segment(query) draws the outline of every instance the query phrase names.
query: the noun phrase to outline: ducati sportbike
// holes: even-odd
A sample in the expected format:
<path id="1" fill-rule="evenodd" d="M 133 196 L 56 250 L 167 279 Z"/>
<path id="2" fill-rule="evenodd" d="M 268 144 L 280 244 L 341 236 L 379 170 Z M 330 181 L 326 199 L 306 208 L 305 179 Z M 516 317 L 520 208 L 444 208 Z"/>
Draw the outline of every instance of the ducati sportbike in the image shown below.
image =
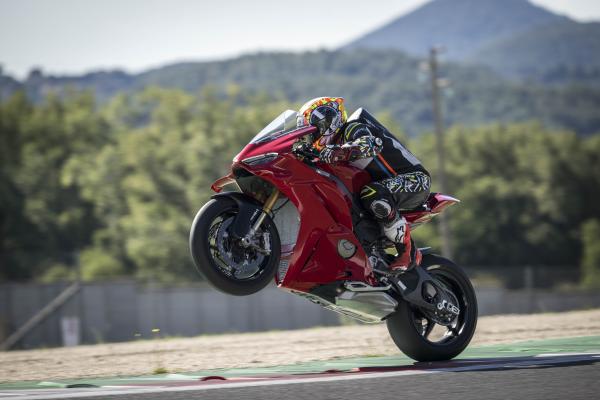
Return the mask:
<path id="1" fill-rule="evenodd" d="M 284 112 L 254 137 L 233 160 L 230 174 L 214 182 L 211 188 L 217 193 L 199 210 L 192 224 L 189 243 L 192 256 L 199 271 L 216 289 L 232 295 L 249 295 L 262 289 L 273 279 L 279 288 L 303 297 L 328 309 L 367 323 L 386 322 L 391 337 L 401 351 L 417 361 L 448 360 L 460 354 L 470 342 L 475 330 L 477 319 L 477 304 L 473 287 L 463 270 L 448 259 L 432 254 L 429 248 L 420 248 L 423 255 L 420 265 L 402 273 L 389 274 L 386 266 L 394 260 L 394 244 L 383 235 L 380 226 L 360 204 L 358 197 L 361 188 L 370 181 L 369 173 L 345 163 L 335 164 L 320 163 L 309 145 L 315 127 L 296 128 L 296 112 L 289 110 Z M 422 207 L 401 212 L 413 228 L 428 221 L 458 200 L 444 194 L 432 193 Z M 233 186 L 235 190 L 223 191 L 226 186 Z"/>

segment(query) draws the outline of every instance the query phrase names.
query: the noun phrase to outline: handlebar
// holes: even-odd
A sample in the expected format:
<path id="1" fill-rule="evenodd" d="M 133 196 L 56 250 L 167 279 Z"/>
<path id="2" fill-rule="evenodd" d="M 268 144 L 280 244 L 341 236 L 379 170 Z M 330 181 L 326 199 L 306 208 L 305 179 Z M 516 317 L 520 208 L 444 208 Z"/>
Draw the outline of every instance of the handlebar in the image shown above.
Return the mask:
<path id="1" fill-rule="evenodd" d="M 292 148 L 292 153 L 302 158 L 302 161 L 312 164 L 314 164 L 315 159 L 318 159 L 320 153 L 309 144 L 297 142 Z"/>

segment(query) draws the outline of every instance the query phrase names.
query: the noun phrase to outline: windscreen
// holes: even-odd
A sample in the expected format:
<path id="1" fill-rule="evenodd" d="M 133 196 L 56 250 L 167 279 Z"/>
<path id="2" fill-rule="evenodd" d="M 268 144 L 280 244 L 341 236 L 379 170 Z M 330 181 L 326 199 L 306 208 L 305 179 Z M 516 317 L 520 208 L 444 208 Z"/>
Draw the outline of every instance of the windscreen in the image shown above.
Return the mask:
<path id="1" fill-rule="evenodd" d="M 249 143 L 259 143 L 269 141 L 293 131 L 297 130 L 297 112 L 292 110 L 286 110 L 278 116 L 254 137 Z"/>

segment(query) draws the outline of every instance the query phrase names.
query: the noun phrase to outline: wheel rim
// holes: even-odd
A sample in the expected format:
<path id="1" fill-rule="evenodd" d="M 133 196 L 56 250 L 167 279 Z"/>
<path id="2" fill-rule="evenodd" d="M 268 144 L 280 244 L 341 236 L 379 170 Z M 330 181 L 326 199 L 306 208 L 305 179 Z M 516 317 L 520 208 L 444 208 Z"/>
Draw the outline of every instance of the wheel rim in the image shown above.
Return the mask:
<path id="1" fill-rule="evenodd" d="M 230 232 L 231 225 L 237 214 L 237 209 L 232 209 L 224 212 L 216 217 L 212 222 L 209 228 L 208 237 L 209 252 L 217 271 L 228 278 L 235 281 L 250 281 L 259 278 L 264 272 L 269 262 L 270 256 L 262 254 L 255 249 L 242 246 L 239 239 L 236 239 Z M 256 233 L 256 237 L 259 237 L 260 243 L 264 245 L 265 236 L 269 236 L 269 232 L 261 227 Z"/>
<path id="2" fill-rule="evenodd" d="M 442 270 L 433 269 L 428 271 L 435 279 L 437 284 L 441 285 L 452 293 L 458 304 L 460 311 L 459 315 L 447 326 L 441 325 L 430 318 L 421 310 L 417 308 L 412 308 L 412 312 L 413 316 L 412 320 L 414 327 L 424 340 L 431 344 L 438 345 L 449 345 L 460 339 L 465 329 L 469 314 L 472 312 L 467 296 L 468 289 L 450 275 Z"/>

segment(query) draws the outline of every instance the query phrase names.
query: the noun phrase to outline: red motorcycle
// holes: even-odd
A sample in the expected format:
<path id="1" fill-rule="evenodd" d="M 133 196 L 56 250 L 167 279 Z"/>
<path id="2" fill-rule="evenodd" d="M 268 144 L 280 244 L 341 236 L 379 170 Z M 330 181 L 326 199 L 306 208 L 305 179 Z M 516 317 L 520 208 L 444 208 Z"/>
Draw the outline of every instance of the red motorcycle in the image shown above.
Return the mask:
<path id="1" fill-rule="evenodd" d="M 197 269 L 216 289 L 232 295 L 248 295 L 263 289 L 273 278 L 278 287 L 305 298 L 326 308 L 367 323 L 386 322 L 390 334 L 398 348 L 410 357 L 419 361 L 448 360 L 458 355 L 466 348 L 474 333 L 477 320 L 477 303 L 473 288 L 466 274 L 451 261 L 431 253 L 430 248 L 420 248 L 423 255 L 420 265 L 402 274 L 388 274 L 385 267 L 394 259 L 393 245 L 382 233 L 379 225 L 359 203 L 357 193 L 371 180 L 368 173 L 344 163 L 332 165 L 321 163 L 309 149 L 313 127 L 296 128 L 296 111 L 287 110 L 266 127 L 234 158 L 230 174 L 216 181 L 211 187 L 217 194 L 200 209 L 193 222 L 190 235 L 190 250 Z M 432 193 L 423 207 L 402 213 L 413 228 L 428 221 L 458 200 L 444 194 Z M 232 191 L 222 191 L 229 183 L 238 186 Z M 359 115 L 371 115 L 360 108 L 350 120 Z"/>

